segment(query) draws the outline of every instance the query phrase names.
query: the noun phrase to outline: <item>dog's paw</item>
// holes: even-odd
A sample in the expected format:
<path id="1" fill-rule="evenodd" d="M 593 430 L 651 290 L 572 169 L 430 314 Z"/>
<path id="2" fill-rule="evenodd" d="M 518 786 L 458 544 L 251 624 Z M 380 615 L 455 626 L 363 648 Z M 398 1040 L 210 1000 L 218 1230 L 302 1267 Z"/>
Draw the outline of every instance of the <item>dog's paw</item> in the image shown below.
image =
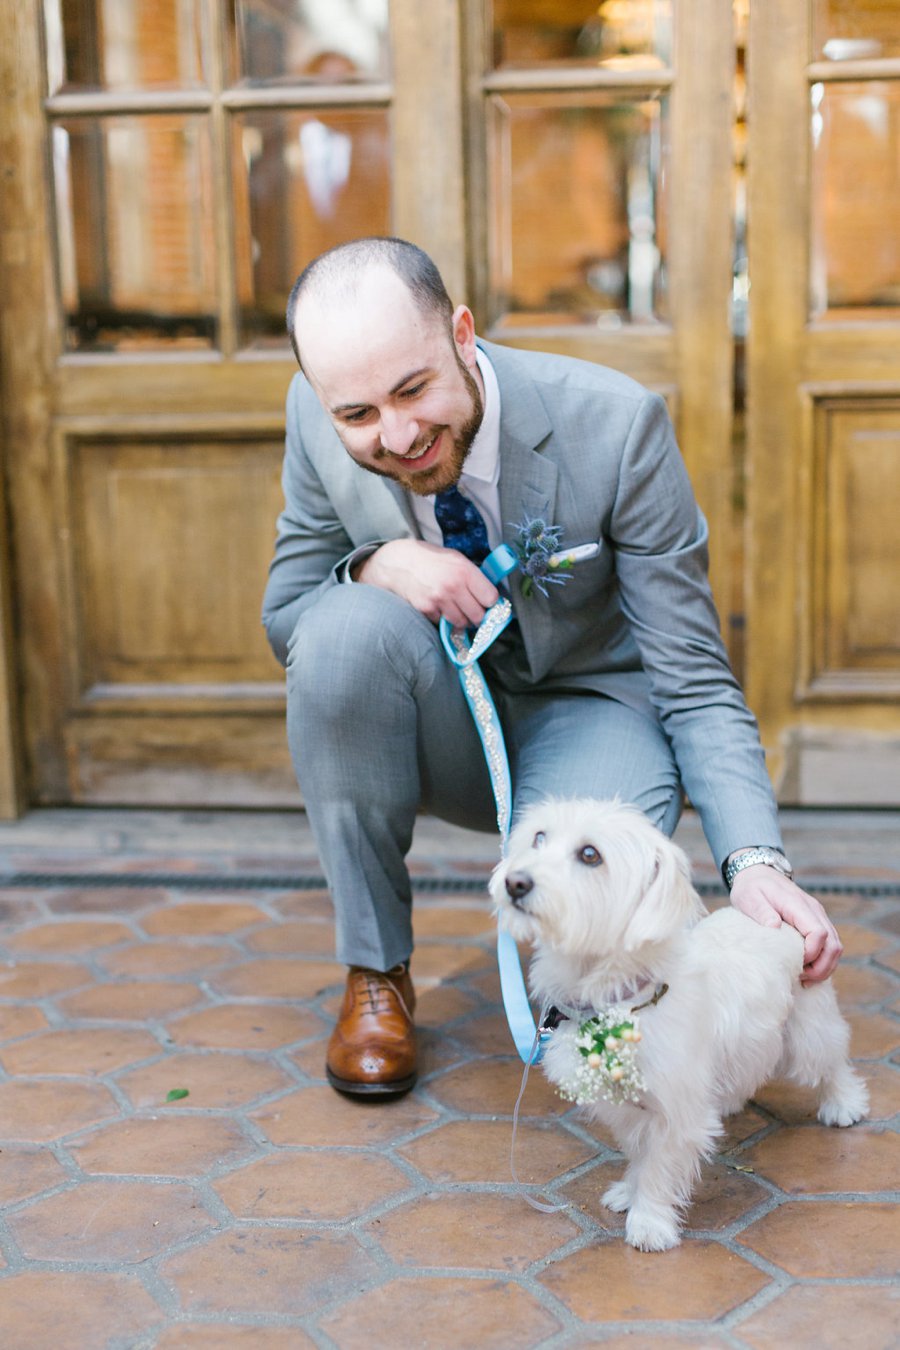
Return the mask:
<path id="1" fill-rule="evenodd" d="M 867 1100 L 854 1102 L 840 1101 L 827 1101 L 822 1103 L 819 1108 L 817 1114 L 819 1121 L 826 1126 L 841 1127 L 848 1127 L 857 1123 L 865 1117 L 869 1105 Z"/>
<path id="2" fill-rule="evenodd" d="M 625 1231 L 626 1240 L 634 1247 L 641 1251 L 650 1252 L 669 1250 L 680 1244 L 679 1227 L 674 1215 L 642 1212 L 639 1208 L 634 1207 L 628 1212 Z"/>
<path id="3" fill-rule="evenodd" d="M 613 1183 L 602 1196 L 602 1204 L 607 1208 L 615 1213 L 624 1213 L 629 1209 L 631 1202 L 631 1190 L 626 1180 L 622 1179 Z"/>

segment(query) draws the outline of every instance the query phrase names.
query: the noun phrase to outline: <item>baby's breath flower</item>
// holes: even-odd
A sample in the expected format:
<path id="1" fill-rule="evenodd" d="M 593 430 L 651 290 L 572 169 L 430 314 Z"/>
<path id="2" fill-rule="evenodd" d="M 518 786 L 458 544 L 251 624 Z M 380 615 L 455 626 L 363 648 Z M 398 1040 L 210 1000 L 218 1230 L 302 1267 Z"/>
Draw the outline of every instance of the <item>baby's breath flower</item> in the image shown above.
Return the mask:
<path id="1" fill-rule="evenodd" d="M 558 1086 L 559 1093 L 564 1099 L 580 1104 L 589 1104 L 602 1098 L 615 1104 L 638 1103 L 646 1086 L 637 1061 L 637 1049 L 640 1038 L 637 1019 L 626 1006 L 618 1005 L 596 1014 L 579 1025 L 575 1041 L 580 1060 L 569 1079 Z"/>

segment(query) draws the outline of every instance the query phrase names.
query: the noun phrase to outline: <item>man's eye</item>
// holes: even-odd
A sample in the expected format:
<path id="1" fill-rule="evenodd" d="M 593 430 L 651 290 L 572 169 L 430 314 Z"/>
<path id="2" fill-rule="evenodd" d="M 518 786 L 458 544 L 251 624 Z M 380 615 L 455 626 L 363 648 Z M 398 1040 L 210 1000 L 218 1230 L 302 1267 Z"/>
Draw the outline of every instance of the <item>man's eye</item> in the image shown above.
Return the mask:
<path id="1" fill-rule="evenodd" d="M 425 383 L 423 382 L 402 391 L 402 398 L 413 398 L 419 395 L 425 388 Z"/>
<path id="2" fill-rule="evenodd" d="M 533 847 L 537 849 L 541 848 L 544 844 L 546 840 L 546 834 L 542 831 L 538 831 L 535 835 L 533 841 Z"/>
<path id="3" fill-rule="evenodd" d="M 588 844 L 580 848 L 576 854 L 577 860 L 583 864 L 590 867 L 595 867 L 601 864 L 603 860 L 600 851 L 592 845 Z"/>
<path id="4" fill-rule="evenodd" d="M 368 410 L 361 410 L 345 414 L 344 421 L 351 424 L 360 423 L 364 421 L 368 415 Z"/>

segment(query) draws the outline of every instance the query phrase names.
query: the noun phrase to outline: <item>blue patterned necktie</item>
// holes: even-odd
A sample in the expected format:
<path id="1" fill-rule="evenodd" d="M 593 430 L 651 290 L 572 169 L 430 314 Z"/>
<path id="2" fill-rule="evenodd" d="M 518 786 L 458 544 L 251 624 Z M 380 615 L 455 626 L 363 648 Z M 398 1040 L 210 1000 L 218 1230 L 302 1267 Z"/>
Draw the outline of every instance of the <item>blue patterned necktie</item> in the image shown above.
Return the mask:
<path id="1" fill-rule="evenodd" d="M 441 530 L 445 547 L 458 549 L 479 567 L 490 551 L 485 522 L 475 505 L 459 491 L 455 485 L 436 494 L 434 506 L 436 519 Z"/>

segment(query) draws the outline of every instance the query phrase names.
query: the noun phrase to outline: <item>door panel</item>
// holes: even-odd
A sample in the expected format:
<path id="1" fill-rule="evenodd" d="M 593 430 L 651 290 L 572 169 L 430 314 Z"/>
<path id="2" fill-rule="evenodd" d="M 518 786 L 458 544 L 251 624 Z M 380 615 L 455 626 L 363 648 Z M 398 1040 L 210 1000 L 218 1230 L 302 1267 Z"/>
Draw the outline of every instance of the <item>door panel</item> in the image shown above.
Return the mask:
<path id="1" fill-rule="evenodd" d="M 900 804 L 900 609 L 896 600 L 898 561 L 896 505 L 900 498 L 900 247 L 896 225 L 900 203 L 900 16 L 896 4 L 793 0 L 781 6 L 750 7 L 750 333 L 748 343 L 748 684 L 783 800 L 801 804 Z"/>

